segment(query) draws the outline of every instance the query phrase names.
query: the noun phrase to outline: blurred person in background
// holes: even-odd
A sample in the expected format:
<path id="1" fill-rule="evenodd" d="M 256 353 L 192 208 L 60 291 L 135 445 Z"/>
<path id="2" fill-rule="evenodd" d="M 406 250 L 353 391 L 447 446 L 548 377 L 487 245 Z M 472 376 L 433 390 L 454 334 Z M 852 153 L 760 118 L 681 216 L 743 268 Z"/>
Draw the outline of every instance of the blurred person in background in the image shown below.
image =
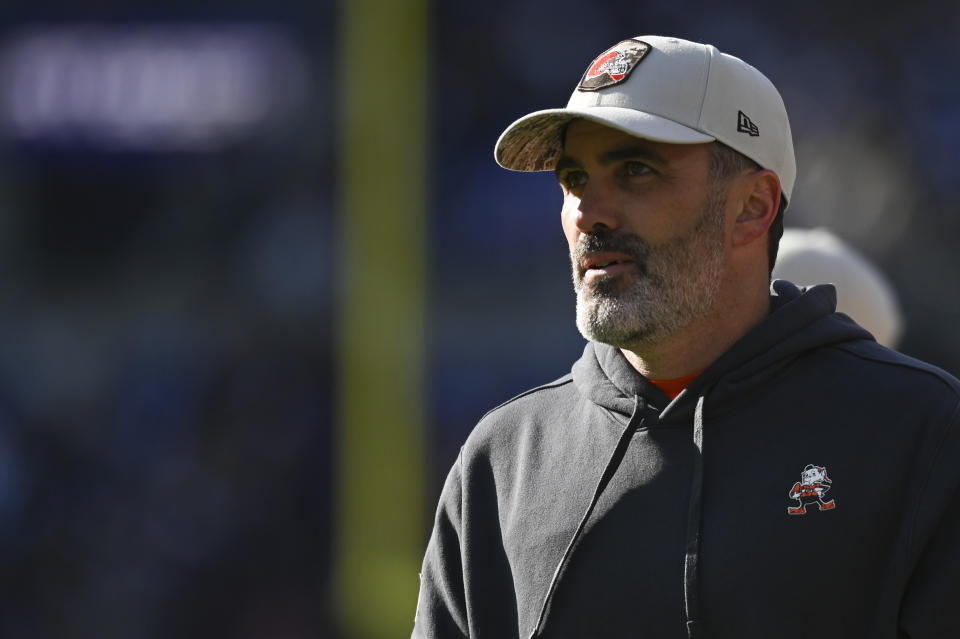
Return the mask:
<path id="1" fill-rule="evenodd" d="M 837 310 L 850 316 L 873 335 L 878 342 L 891 348 L 897 348 L 903 332 L 903 314 L 898 297 L 891 283 L 880 269 L 834 233 L 825 228 L 804 229 L 798 228 L 786 228 L 781 239 L 776 263 L 772 275 L 774 279 L 784 279 L 801 286 L 822 283 L 832 283 L 837 290 Z"/>
<path id="2" fill-rule="evenodd" d="M 539 111 L 515 121 L 498 140 L 495 157 L 504 168 L 521 171 L 555 171 L 563 193 L 562 226 L 570 247 L 578 327 L 589 343 L 569 375 L 524 393 L 489 411 L 469 436 L 446 480 L 423 564 L 413 637 L 575 637 L 594 636 L 713 637 L 924 638 L 960 636 L 960 546 L 960 383 L 944 371 L 888 349 L 836 307 L 836 291 L 830 284 L 803 288 L 770 278 L 797 172 L 788 118 L 779 92 L 759 70 L 710 46 L 660 36 L 640 36 L 617 43 L 589 63 L 566 108 Z"/>

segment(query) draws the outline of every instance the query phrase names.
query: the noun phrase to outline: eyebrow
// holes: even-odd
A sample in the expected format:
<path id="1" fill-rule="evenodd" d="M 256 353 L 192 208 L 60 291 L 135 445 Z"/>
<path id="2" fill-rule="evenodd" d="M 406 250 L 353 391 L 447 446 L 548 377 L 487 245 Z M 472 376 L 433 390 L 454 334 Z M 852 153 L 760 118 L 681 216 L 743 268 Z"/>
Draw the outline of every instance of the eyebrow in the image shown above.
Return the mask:
<path id="1" fill-rule="evenodd" d="M 612 149 L 604 152 L 599 156 L 599 164 L 606 166 L 623 160 L 636 159 L 645 160 L 662 164 L 666 163 L 666 160 L 652 149 L 646 146 L 636 145 L 632 146 Z M 567 155 L 562 155 L 558 160 L 555 169 L 555 173 L 571 168 L 581 168 L 581 163 L 571 156 Z"/>

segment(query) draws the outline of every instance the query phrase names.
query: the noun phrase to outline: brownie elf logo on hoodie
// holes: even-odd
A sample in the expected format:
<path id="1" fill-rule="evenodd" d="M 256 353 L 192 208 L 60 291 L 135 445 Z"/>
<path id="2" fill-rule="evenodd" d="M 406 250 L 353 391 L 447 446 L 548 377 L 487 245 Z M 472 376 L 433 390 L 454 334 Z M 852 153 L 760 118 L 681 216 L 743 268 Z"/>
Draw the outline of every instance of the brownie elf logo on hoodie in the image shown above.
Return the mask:
<path id="1" fill-rule="evenodd" d="M 832 481 L 828 476 L 826 467 L 807 464 L 801 474 L 801 481 L 795 483 L 788 493 L 789 498 L 798 502 L 797 506 L 788 507 L 787 512 L 791 515 L 803 515 L 807 514 L 806 505 L 817 505 L 820 511 L 833 510 L 836 506 L 835 500 L 824 501 L 824 495 L 832 488 Z"/>

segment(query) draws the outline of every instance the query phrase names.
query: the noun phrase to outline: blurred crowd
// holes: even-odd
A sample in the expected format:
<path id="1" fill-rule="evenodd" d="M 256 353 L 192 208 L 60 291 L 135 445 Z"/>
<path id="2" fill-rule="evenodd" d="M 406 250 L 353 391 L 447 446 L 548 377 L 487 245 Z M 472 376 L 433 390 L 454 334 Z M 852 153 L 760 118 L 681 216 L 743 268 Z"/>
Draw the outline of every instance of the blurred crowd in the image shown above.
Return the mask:
<path id="1" fill-rule="evenodd" d="M 0 103 L 7 105 L 0 135 L 0 327 L 5 338 L 0 354 L 0 638 L 300 637 L 339 637 L 330 606 L 333 522 L 336 267 L 336 81 L 346 62 L 336 59 L 335 6 L 280 2 L 248 9 L 106 5 L 98 12 L 18 9 L 2 20 Z M 462 440 L 484 411 L 513 395 L 564 374 L 584 345 L 574 326 L 566 247 L 558 225 L 560 195 L 552 176 L 517 176 L 497 167 L 491 153 L 499 131 L 527 111 L 564 104 L 585 66 L 597 53 L 624 37 L 657 32 L 708 42 L 754 63 L 782 90 L 792 121 L 800 171 L 787 225 L 828 228 L 883 271 L 902 302 L 903 326 L 899 349 L 957 373 L 960 369 L 960 297 L 953 294 L 960 267 L 954 249 L 960 230 L 954 187 L 960 141 L 960 88 L 957 84 L 960 8 L 937 3 L 871 5 L 868 12 L 824 2 L 787 10 L 773 3 L 735 6 L 694 2 L 494 2 L 437 2 L 431 13 L 431 95 L 428 353 L 429 470 L 426 501 L 432 506 Z M 204 147 L 118 146 L 79 125 L 49 133 L 19 130 L 12 113 L 11 46 L 48 29 L 189 24 L 209 30 L 236 24 L 267 24 L 300 63 L 304 81 L 282 118 L 234 129 Z"/>

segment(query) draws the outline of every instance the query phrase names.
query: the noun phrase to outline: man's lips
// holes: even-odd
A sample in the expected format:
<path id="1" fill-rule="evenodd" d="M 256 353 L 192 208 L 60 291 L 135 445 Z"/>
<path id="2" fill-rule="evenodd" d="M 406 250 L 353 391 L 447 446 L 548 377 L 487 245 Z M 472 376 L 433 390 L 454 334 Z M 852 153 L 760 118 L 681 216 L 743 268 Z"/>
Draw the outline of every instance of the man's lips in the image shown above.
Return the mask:
<path id="1" fill-rule="evenodd" d="M 593 253 L 588 255 L 582 262 L 583 278 L 587 280 L 616 275 L 634 268 L 636 262 L 634 258 L 620 253 Z"/>

